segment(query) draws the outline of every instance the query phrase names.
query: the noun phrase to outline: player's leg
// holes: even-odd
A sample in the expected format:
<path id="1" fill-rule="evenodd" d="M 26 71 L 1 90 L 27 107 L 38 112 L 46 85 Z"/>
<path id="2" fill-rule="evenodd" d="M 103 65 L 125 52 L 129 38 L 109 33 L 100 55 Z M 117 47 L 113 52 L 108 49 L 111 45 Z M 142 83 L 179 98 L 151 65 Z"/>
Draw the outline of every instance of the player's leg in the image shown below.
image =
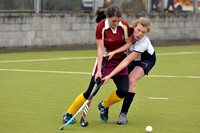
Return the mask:
<path id="1" fill-rule="evenodd" d="M 155 64 L 155 61 L 157 60 L 151 61 L 153 60 L 143 60 L 145 61 L 136 62 L 132 62 L 132 64 L 128 67 L 129 75 L 129 92 L 125 98 L 122 106 L 121 113 L 119 114 L 123 114 L 124 118 L 127 119 L 126 116 L 128 112 L 130 106 L 132 102 L 135 95 L 135 88 L 137 81 L 145 75 L 148 75 L 149 71 L 152 69 Z M 128 123 L 126 121 L 122 119 L 120 121 L 120 115 L 117 123 L 120 124 L 124 124 Z"/>
<path id="2" fill-rule="evenodd" d="M 66 123 L 67 123 L 69 119 L 71 119 L 73 115 L 77 112 L 82 105 L 83 105 L 87 98 L 89 98 L 91 92 L 95 83 L 94 78 L 94 76 L 92 76 L 89 86 L 86 92 L 85 93 L 81 93 L 79 96 L 78 95 L 74 101 L 63 116 L 63 122 Z M 73 121 L 70 123 L 72 124 L 75 122 Z"/>
<path id="3" fill-rule="evenodd" d="M 128 92 L 128 84 L 129 86 L 128 79 L 128 75 L 122 75 L 124 76 L 119 76 L 113 77 L 113 79 L 117 87 L 117 91 L 112 92 L 110 96 L 108 96 L 105 100 L 98 104 L 98 107 L 101 112 L 100 113 L 100 117 L 103 121 L 107 122 L 108 118 L 108 110 L 110 106 L 124 99 L 125 95 L 126 96 Z"/>
<path id="4" fill-rule="evenodd" d="M 135 95 L 135 87 L 137 82 L 140 78 L 144 76 L 144 71 L 142 67 L 138 66 L 136 66 L 129 75 L 129 91 L 123 102 L 123 103 L 122 107 L 121 112 L 118 119 L 117 124 L 126 124 L 128 122 L 127 118 L 127 114 L 130 106 L 132 102 Z"/>

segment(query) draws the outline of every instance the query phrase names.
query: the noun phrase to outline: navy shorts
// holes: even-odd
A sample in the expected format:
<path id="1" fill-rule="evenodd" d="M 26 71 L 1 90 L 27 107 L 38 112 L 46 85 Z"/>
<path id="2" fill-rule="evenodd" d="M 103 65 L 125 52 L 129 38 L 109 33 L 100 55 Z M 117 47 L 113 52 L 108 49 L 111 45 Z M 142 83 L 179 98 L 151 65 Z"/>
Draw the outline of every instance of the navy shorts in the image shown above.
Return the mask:
<path id="1" fill-rule="evenodd" d="M 130 74 L 133 69 L 137 66 L 139 66 L 143 68 L 145 75 L 148 75 L 149 71 L 152 69 L 155 64 L 156 63 L 148 60 L 144 60 L 142 61 L 132 61 L 128 66 L 128 73 Z"/>

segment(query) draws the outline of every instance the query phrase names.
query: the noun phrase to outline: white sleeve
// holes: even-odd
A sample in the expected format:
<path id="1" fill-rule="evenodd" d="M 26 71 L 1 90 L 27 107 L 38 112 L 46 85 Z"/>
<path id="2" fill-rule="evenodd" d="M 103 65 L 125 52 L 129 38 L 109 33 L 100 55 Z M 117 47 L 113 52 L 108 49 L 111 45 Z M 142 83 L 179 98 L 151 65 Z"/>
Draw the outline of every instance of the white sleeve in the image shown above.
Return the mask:
<path id="1" fill-rule="evenodd" d="M 148 44 L 148 39 L 146 37 L 145 35 L 144 37 L 137 41 L 135 43 L 133 46 L 132 52 L 133 51 L 137 52 L 142 53 L 147 50 Z"/>

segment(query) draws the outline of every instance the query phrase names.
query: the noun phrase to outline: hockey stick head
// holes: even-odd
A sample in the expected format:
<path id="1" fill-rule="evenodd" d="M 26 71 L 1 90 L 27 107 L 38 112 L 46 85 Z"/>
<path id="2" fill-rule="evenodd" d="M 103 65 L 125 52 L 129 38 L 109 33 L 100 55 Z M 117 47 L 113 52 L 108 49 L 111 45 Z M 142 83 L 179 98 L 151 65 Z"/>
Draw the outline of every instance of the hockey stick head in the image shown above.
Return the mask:
<path id="1" fill-rule="evenodd" d="M 88 126 L 89 123 L 86 121 L 87 122 L 83 122 L 82 121 L 81 126 L 84 127 Z"/>
<path id="2" fill-rule="evenodd" d="M 58 129 L 61 130 L 65 129 L 64 128 L 64 126 L 62 126 Z"/>
<path id="3" fill-rule="evenodd" d="M 89 123 L 86 121 L 85 123 L 85 119 L 84 116 L 82 116 L 80 122 L 81 126 L 84 127 L 88 126 Z"/>

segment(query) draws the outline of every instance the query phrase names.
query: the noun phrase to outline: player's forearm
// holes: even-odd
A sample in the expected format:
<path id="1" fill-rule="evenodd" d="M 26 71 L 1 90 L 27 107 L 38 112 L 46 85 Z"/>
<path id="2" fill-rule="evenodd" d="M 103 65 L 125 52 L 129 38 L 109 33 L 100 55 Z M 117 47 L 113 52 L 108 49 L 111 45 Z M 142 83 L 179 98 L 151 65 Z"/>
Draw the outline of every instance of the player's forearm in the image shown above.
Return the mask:
<path id="1" fill-rule="evenodd" d="M 126 60 L 123 60 L 109 75 L 108 74 L 109 78 L 110 78 L 114 76 L 126 67 L 127 67 L 130 62 Z"/>
<path id="2" fill-rule="evenodd" d="M 104 51 L 104 47 L 103 40 L 97 40 L 97 49 L 98 47 L 97 55 L 97 59 L 98 65 L 97 63 L 98 67 L 97 65 L 97 71 L 101 71 L 102 62 Z"/>
<path id="3" fill-rule="evenodd" d="M 129 63 L 138 57 L 141 53 L 138 53 L 133 51 L 133 52 L 124 59 L 113 71 L 109 74 L 109 78 L 113 77 L 115 75 L 123 69 L 128 66 Z"/>
<path id="4" fill-rule="evenodd" d="M 131 42 L 130 38 L 126 40 L 127 43 L 121 47 L 114 51 L 112 51 L 116 54 L 117 53 L 123 52 L 127 50 L 132 46 L 132 42 Z"/>
<path id="5" fill-rule="evenodd" d="M 99 51 L 98 53 L 97 62 L 98 62 L 97 67 L 97 71 L 101 71 L 102 62 L 103 58 L 103 53 L 102 55 Z"/>

